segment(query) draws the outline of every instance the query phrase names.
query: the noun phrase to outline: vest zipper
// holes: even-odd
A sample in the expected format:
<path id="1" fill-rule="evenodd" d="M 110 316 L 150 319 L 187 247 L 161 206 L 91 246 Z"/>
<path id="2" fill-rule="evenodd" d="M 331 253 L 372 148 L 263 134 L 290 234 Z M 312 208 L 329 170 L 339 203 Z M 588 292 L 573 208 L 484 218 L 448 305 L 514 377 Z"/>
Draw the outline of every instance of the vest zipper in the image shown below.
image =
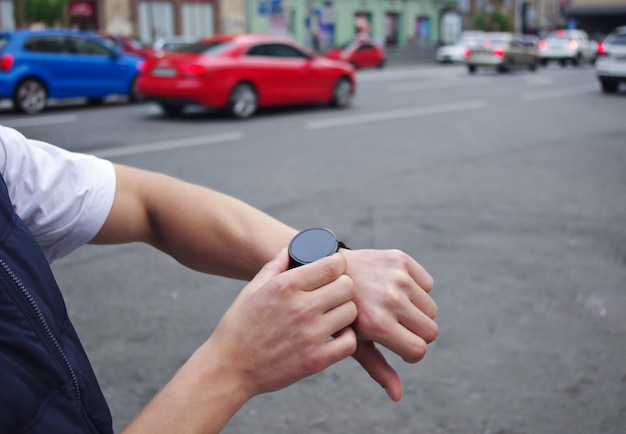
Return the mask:
<path id="1" fill-rule="evenodd" d="M 69 374 L 77 401 L 82 409 L 82 398 L 78 380 L 74 370 L 64 350 L 60 344 L 57 338 L 51 329 L 43 313 L 29 290 L 7 264 L 4 259 L 0 258 L 0 265 L 22 294 L 23 298 L 18 298 L 18 302 L 31 310 L 35 314 L 39 327 L 49 339 L 62 361 L 65 371 Z"/>

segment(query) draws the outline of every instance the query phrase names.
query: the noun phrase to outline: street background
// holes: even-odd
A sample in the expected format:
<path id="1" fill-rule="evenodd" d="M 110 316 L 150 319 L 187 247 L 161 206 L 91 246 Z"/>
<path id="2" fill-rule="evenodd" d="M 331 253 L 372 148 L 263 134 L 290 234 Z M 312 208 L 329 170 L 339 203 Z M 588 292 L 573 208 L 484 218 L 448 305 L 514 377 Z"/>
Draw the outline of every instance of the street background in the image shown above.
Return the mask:
<path id="1" fill-rule="evenodd" d="M 462 66 L 403 65 L 379 71 L 360 71 L 358 94 L 351 109 L 341 111 L 320 107 L 265 111 L 243 122 L 199 110 L 180 119 L 164 118 L 156 105 L 113 103 L 98 107 L 64 106 L 30 117 L 0 112 L 0 122 L 30 136 L 73 150 L 97 153 L 118 162 L 160 171 L 230 193 L 299 228 L 327 225 L 353 248 L 399 248 L 414 256 L 434 277 L 440 334 L 421 363 L 409 366 L 393 354 L 385 353 L 404 381 L 404 400 L 394 404 L 353 360 L 346 360 L 283 391 L 254 398 L 231 420 L 224 433 L 480 433 L 485 434 L 626 433 L 626 111 L 626 94 L 602 95 L 592 66 L 544 69 L 501 74 L 484 71 L 471 77 Z M 52 266 L 67 298 L 68 309 L 98 375 L 119 432 L 211 332 L 244 283 L 195 273 L 142 244 L 119 246 L 86 246 Z"/>

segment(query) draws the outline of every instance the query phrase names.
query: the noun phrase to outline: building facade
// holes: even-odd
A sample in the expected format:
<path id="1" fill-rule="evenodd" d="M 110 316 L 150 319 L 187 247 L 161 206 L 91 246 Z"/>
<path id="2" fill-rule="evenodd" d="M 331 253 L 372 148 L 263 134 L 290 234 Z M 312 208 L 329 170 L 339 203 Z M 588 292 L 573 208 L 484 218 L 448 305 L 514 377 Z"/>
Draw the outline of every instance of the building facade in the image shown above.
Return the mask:
<path id="1" fill-rule="evenodd" d="M 567 27 L 584 29 L 591 33 L 607 33 L 616 26 L 626 24 L 626 0 L 70 0 L 68 8 L 69 23 L 71 27 L 89 30 L 98 30 L 136 36 L 149 43 L 160 37 L 178 35 L 205 36 L 217 33 L 236 33 L 249 32 L 289 34 L 309 46 L 320 49 L 347 43 L 358 35 L 367 35 L 390 47 L 396 47 L 447 42 L 454 39 L 460 31 L 473 29 L 473 19 L 478 13 L 499 10 L 509 17 L 515 32 L 542 34 L 553 29 Z M 20 6 L 21 0 L 0 0 L 0 29 L 11 29 L 28 25 L 21 19 Z"/>

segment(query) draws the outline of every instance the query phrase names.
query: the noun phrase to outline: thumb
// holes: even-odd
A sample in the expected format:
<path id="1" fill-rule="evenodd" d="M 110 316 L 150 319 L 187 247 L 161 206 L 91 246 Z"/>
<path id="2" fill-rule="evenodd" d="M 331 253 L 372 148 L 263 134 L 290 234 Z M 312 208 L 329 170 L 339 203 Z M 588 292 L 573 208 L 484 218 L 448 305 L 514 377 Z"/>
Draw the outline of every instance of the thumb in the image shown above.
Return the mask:
<path id="1" fill-rule="evenodd" d="M 256 275 L 246 287 L 255 290 L 261 287 L 270 280 L 279 274 L 287 270 L 289 262 L 287 249 L 283 248 L 274 259 L 264 265 L 260 271 Z"/>
<path id="2" fill-rule="evenodd" d="M 384 388 L 390 398 L 394 401 L 399 401 L 402 397 L 402 383 L 396 371 L 388 364 L 383 355 L 376 347 L 374 343 L 369 341 L 358 340 L 357 350 L 351 355 L 368 373 L 380 386 Z"/>

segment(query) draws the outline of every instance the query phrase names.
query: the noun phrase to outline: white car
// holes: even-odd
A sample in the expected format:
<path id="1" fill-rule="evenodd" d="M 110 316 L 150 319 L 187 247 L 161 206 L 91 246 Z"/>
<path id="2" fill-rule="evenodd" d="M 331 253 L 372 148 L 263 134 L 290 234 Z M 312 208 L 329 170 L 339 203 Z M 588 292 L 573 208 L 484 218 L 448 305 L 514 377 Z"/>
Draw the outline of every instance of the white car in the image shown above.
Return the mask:
<path id="1" fill-rule="evenodd" d="M 620 83 L 626 83 L 626 26 L 615 28 L 602 42 L 598 43 L 597 52 L 597 60 L 595 66 L 597 76 L 601 84 L 602 90 L 607 93 L 617 93 Z"/>
<path id="2" fill-rule="evenodd" d="M 585 31 L 576 29 L 569 29 L 565 30 L 559 30 L 549 34 L 539 42 L 539 51 L 542 65 L 546 65 L 551 61 L 558 61 L 562 67 L 568 63 L 577 66 L 583 62 L 594 63 L 596 56 L 596 42 L 590 39 Z"/>
<path id="3" fill-rule="evenodd" d="M 435 60 L 440 63 L 460 63 L 464 62 L 467 50 L 481 43 L 484 33 L 477 31 L 467 31 L 462 33 L 461 38 L 452 44 L 440 46 L 437 50 L 435 56 Z"/>

